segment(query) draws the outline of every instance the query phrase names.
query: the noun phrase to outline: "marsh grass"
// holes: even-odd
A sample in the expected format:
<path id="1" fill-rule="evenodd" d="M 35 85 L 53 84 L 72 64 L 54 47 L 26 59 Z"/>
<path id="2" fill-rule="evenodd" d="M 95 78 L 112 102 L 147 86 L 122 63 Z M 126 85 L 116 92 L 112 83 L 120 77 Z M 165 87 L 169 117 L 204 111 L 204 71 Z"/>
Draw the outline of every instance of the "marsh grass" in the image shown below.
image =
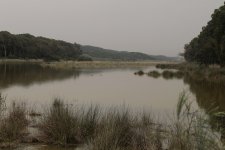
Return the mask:
<path id="1" fill-rule="evenodd" d="M 168 123 L 156 121 L 150 113 L 142 112 L 143 113 L 132 112 L 127 106 L 113 107 L 103 110 L 97 105 L 93 105 L 80 107 L 76 105 L 65 104 L 62 99 L 56 98 L 52 104 L 42 113 L 40 121 L 37 126 L 41 135 L 39 138 L 43 143 L 60 145 L 61 146 L 74 146 L 87 145 L 87 148 L 91 150 L 162 150 L 166 149 L 171 150 L 203 150 L 207 149 L 214 150 L 223 150 L 224 148 L 220 138 L 220 133 L 213 130 L 210 125 L 209 117 L 202 111 L 193 107 L 192 101 L 190 101 L 186 92 L 182 92 L 179 97 L 179 100 L 177 104 L 176 113 L 173 120 Z M 25 104 L 18 104 L 14 103 L 6 110 L 4 106 L 5 99 L 1 96 L 0 97 L 2 107 L 0 107 L 3 113 L 1 113 L 0 132 L 0 144 L 7 142 L 11 143 L 20 141 L 23 136 L 28 124 L 26 114 L 28 115 Z M 225 114 L 221 112 L 215 115 L 223 115 Z"/>
<path id="2" fill-rule="evenodd" d="M 79 143 L 78 135 L 81 133 L 78 131 L 79 125 L 79 120 L 77 115 L 73 109 L 69 105 L 65 105 L 60 99 L 55 99 L 51 107 L 46 111 L 42 117 L 41 122 L 39 126 L 40 129 L 44 134 L 43 138 L 42 136 L 42 141 L 50 144 L 54 144 L 63 145 L 65 146 L 69 144 L 75 144 Z"/>
<path id="3" fill-rule="evenodd" d="M 113 107 L 107 110 L 103 110 L 97 105 L 91 105 L 88 107 L 77 107 L 65 104 L 60 99 L 56 99 L 47 112 L 46 111 L 40 124 L 40 129 L 43 134 L 43 142 L 65 146 L 76 145 L 82 145 L 87 144 L 90 150 L 160 150 L 164 149 L 173 150 L 203 150 L 207 149 L 214 150 L 223 150 L 223 145 L 220 140 L 220 134 L 212 130 L 209 121 L 209 117 L 199 110 L 193 108 L 192 103 L 184 91 L 180 95 L 177 105 L 176 114 L 176 118 L 169 123 L 157 123 L 149 113 L 138 113 L 131 112 L 129 108 L 125 107 Z"/>
<path id="4" fill-rule="evenodd" d="M 217 133 L 213 130 L 212 129 L 209 124 L 209 117 L 199 110 L 194 109 L 192 106 L 192 102 L 189 101 L 186 93 L 182 92 L 180 95 L 179 100 L 177 106 L 177 117 L 170 125 L 168 129 L 169 133 L 168 140 L 168 149 L 174 150 L 180 150 L 178 149 L 187 150 L 203 150 L 207 149 L 214 150 L 220 150 L 224 149 L 222 142 L 221 144 L 219 133 Z"/>
<path id="5" fill-rule="evenodd" d="M 203 64 L 191 63 L 182 63 L 178 64 L 158 64 L 157 63 L 156 68 L 165 70 L 165 74 L 164 77 L 168 79 L 173 77 L 169 70 L 173 69 L 178 70 L 176 77 L 181 78 L 185 75 L 200 81 L 208 81 L 214 83 L 225 82 L 225 68 L 217 65 L 212 65 L 208 66 Z"/>
<path id="6" fill-rule="evenodd" d="M 82 62 L 74 61 L 62 61 L 58 62 L 42 63 L 40 64 L 44 67 L 46 67 L 57 68 L 62 69 L 81 68 L 81 69 L 88 68 L 123 68 L 130 67 L 128 68 L 137 67 L 145 67 L 152 66 L 156 65 L 160 61 L 80 61 Z M 159 63 L 168 63 L 166 62 L 161 62 Z"/>
<path id="7" fill-rule="evenodd" d="M 0 120 L 2 117 L 3 113 L 6 109 L 6 102 L 5 104 L 6 98 L 4 97 L 3 96 L 0 92 Z"/>
<path id="8" fill-rule="evenodd" d="M 4 143 L 8 142 L 11 143 L 20 141 L 23 136 L 24 136 L 26 128 L 27 128 L 28 122 L 26 115 L 26 108 L 25 104 L 21 103 L 22 104 L 14 103 L 8 108 L 2 110 L 1 118 L 0 123 L 0 143 Z M 1 105 L 5 105 L 3 102 Z"/>
<path id="9" fill-rule="evenodd" d="M 91 105 L 91 106 L 87 108 L 84 107 L 79 111 L 82 112 L 80 116 L 81 121 L 79 126 L 81 134 L 81 138 L 87 142 L 91 139 L 94 138 L 96 130 L 99 128 L 99 124 L 101 117 L 101 108 L 97 105 Z"/>
<path id="10" fill-rule="evenodd" d="M 140 150 L 161 149 L 162 144 L 160 140 L 160 136 L 156 136 L 155 134 L 159 135 L 160 133 L 156 133 L 155 130 L 156 127 L 150 115 L 144 113 L 140 115 L 136 116 L 132 113 L 130 111 L 128 108 L 123 107 L 122 109 L 114 108 L 110 110 L 112 111 L 107 112 L 101 122 L 102 124 L 100 130 L 96 133 L 96 137 L 91 141 L 91 145 L 93 150 L 103 150 L 107 149 L 112 150 Z"/>
<path id="11" fill-rule="evenodd" d="M 86 143 L 95 150 L 96 149 L 100 150 L 109 149 L 137 149 L 144 150 L 151 146 L 160 147 L 161 143 L 159 137 L 158 139 L 154 136 L 155 132 L 153 122 L 149 115 L 145 113 L 137 116 L 130 112 L 130 110 L 124 106 L 123 108 L 111 108 L 110 110 L 104 111 L 97 105 L 92 105 L 88 107 L 80 107 L 80 108 L 73 106 L 64 104 L 61 99 L 55 99 L 54 103 L 42 117 L 39 128 L 43 135 L 42 141 L 47 143 L 60 145 L 64 146 L 77 145 L 81 145 Z"/>

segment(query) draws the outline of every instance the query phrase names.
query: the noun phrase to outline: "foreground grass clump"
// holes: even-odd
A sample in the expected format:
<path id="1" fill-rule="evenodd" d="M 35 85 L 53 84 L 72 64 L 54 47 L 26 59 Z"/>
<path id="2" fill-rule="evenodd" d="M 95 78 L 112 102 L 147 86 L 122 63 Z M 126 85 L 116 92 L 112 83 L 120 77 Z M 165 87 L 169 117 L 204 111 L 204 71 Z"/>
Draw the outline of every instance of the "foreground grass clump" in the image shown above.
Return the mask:
<path id="1" fill-rule="evenodd" d="M 42 118 L 40 126 L 40 130 L 44 133 L 43 141 L 47 143 L 54 144 L 64 145 L 71 144 L 77 144 L 79 140 L 77 135 L 81 133 L 78 130 L 78 124 L 79 126 L 78 120 L 79 122 L 78 117 L 73 109 L 71 109 L 69 105 L 65 105 L 61 100 L 57 99 L 55 99 L 55 100 L 51 107 L 48 111 L 46 111 Z"/>
<path id="2" fill-rule="evenodd" d="M 0 119 L 0 147 L 5 147 L 13 145 L 13 143 L 18 142 L 22 139 L 25 133 L 28 123 L 28 121 L 26 117 L 26 108 L 24 104 L 19 104 L 13 103 L 10 107 L 6 109 L 5 102 L 5 98 L 3 98 L 0 94 L 0 112 L 1 110 Z M 7 143 L 9 144 L 6 144 Z"/>
<path id="3" fill-rule="evenodd" d="M 111 111 L 107 113 L 104 117 L 101 122 L 101 127 L 97 133 L 96 132 L 96 136 L 91 142 L 93 149 L 94 150 L 103 150 L 107 149 L 111 150 L 124 149 L 134 150 L 161 149 L 162 147 L 160 132 L 155 132 L 156 130 L 157 125 L 154 124 L 150 116 L 144 113 L 140 116 L 135 116 L 126 108 L 122 108 L 121 110 L 117 108 L 116 108 Z"/>
<path id="4" fill-rule="evenodd" d="M 42 133 L 43 133 L 42 140 L 47 143 L 60 145 L 64 146 L 77 145 L 88 144 L 93 150 L 116 149 L 139 149 L 141 150 L 145 147 L 161 147 L 161 144 L 159 136 L 154 136 L 155 130 L 152 129 L 156 127 L 152 122 L 151 116 L 144 113 L 141 117 L 135 116 L 126 108 L 119 109 L 115 108 L 110 109 L 110 111 L 106 111 L 102 112 L 100 108 L 92 105 L 87 108 L 83 107 L 79 108 L 70 106 L 65 104 L 60 100 L 56 99 L 52 105 L 42 118 L 39 128 Z"/>
<path id="5" fill-rule="evenodd" d="M 40 134 L 39 138 L 43 143 L 60 145 L 61 146 L 74 146 L 87 145 L 87 148 L 91 150 L 162 150 L 166 149 L 171 150 L 203 150 L 207 149 L 212 150 L 223 150 L 224 147 L 221 141 L 220 133 L 213 131 L 210 125 L 210 117 L 206 116 L 202 111 L 194 108 L 188 98 L 187 94 L 183 91 L 180 95 L 176 110 L 176 117 L 168 123 L 164 122 L 160 123 L 153 118 L 149 113 L 140 113 L 132 112 L 128 107 L 113 107 L 104 111 L 98 106 L 91 105 L 88 107 L 80 107 L 66 104 L 60 99 L 55 99 L 53 103 L 46 111 L 42 113 L 38 127 Z M 6 143 L 10 143 L 7 146 L 17 145 L 23 139 L 25 131 L 28 125 L 27 114 L 26 108 L 24 104 L 18 104 L 14 103 L 7 109 L 5 103 L 5 99 L 0 95 L 0 147 Z"/>
<path id="6" fill-rule="evenodd" d="M 18 140 L 23 137 L 23 132 L 26 128 L 28 124 L 28 121 L 26 117 L 26 111 L 25 106 L 17 104 L 14 103 L 10 109 L 9 110 L 8 114 L 1 120 L 0 129 L 0 141 L 3 142 L 12 142 Z"/>
<path id="7" fill-rule="evenodd" d="M 144 113 L 137 113 L 131 112 L 127 107 L 116 107 L 106 110 L 102 110 L 100 107 L 91 105 L 90 107 L 77 107 L 65 104 L 60 99 L 56 99 L 52 105 L 42 117 L 39 128 L 43 135 L 43 141 L 50 144 L 54 144 L 66 146 L 75 145 L 87 145 L 88 148 L 92 150 L 160 150 L 164 149 L 173 150 L 206 150 L 204 149 L 221 150 L 224 148 L 220 140 L 220 134 L 212 130 L 209 118 L 202 111 L 192 108 L 192 102 L 189 101 L 186 93 L 181 93 L 177 106 L 176 117 L 169 123 L 159 123 L 153 119 L 150 114 Z"/>

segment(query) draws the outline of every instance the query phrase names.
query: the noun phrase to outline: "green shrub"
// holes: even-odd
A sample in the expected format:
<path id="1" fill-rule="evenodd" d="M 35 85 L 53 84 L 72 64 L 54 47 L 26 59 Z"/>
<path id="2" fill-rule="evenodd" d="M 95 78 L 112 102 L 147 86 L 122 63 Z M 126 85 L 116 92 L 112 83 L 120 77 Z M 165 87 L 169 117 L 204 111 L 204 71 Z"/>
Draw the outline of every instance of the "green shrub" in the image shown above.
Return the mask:
<path id="1" fill-rule="evenodd" d="M 84 55 L 80 55 L 78 58 L 78 61 L 93 61 L 93 59 L 88 55 L 82 54 Z"/>

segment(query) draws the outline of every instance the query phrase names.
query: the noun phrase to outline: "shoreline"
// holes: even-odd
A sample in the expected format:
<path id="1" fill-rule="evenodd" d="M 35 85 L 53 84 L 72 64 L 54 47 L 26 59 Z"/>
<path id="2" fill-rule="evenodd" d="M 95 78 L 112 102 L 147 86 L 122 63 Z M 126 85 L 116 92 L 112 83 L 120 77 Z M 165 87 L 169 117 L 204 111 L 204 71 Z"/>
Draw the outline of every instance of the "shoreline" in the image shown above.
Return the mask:
<path id="1" fill-rule="evenodd" d="M 75 61 L 67 60 L 69 61 L 64 60 L 60 61 L 47 62 L 43 60 L 39 59 L 26 59 L 28 60 L 22 59 L 0 59 L 0 64 L 6 64 L 4 63 L 11 64 L 18 64 L 29 63 L 38 64 L 42 66 L 43 67 L 47 67 L 61 69 L 72 69 L 76 68 L 80 69 L 82 68 L 86 69 L 93 68 L 99 69 L 97 68 L 116 68 L 135 67 L 142 67 L 155 66 L 158 64 L 177 64 L 181 62 L 169 61 L 127 61 Z"/>
<path id="2" fill-rule="evenodd" d="M 92 69 L 107 68 L 118 68 L 135 67 L 143 67 L 154 66 L 158 64 L 159 62 L 154 61 L 139 61 L 135 62 L 121 61 L 95 61 L 89 62 L 85 61 L 81 62 L 75 61 L 63 61 L 59 62 L 55 62 L 43 63 L 40 64 L 44 67 L 56 68 L 61 69 L 67 68 L 68 69 L 89 69 L 94 68 Z M 161 63 L 169 63 L 167 62 L 160 62 Z"/>

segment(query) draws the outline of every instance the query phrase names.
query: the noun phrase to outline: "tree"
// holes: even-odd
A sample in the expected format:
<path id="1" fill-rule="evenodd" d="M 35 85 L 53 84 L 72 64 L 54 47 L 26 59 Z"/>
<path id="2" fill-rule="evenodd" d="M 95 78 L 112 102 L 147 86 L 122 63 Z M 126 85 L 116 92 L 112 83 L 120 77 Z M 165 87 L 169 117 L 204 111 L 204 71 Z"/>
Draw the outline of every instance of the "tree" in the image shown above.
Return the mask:
<path id="1" fill-rule="evenodd" d="M 208 22 L 207 26 L 203 27 L 198 37 L 194 38 L 189 44 L 185 45 L 184 50 L 185 48 L 184 56 L 187 61 L 192 62 L 196 62 L 204 64 L 216 64 L 225 65 L 225 5 L 217 9 L 216 9 L 212 15 L 212 19 Z"/>
<path id="2" fill-rule="evenodd" d="M 36 59 L 43 59 L 47 60 L 49 59 L 53 60 L 64 59 L 71 59 L 76 60 L 82 53 L 81 48 L 80 50 L 80 45 L 75 43 L 74 44 L 63 41 L 55 40 L 42 37 L 36 37 L 32 35 L 28 34 L 23 34 L 15 35 L 8 33 L 10 32 L 2 31 L 4 32 L 0 32 L 0 57 L 11 58 L 22 58 L 27 59 L 25 58 Z"/>

